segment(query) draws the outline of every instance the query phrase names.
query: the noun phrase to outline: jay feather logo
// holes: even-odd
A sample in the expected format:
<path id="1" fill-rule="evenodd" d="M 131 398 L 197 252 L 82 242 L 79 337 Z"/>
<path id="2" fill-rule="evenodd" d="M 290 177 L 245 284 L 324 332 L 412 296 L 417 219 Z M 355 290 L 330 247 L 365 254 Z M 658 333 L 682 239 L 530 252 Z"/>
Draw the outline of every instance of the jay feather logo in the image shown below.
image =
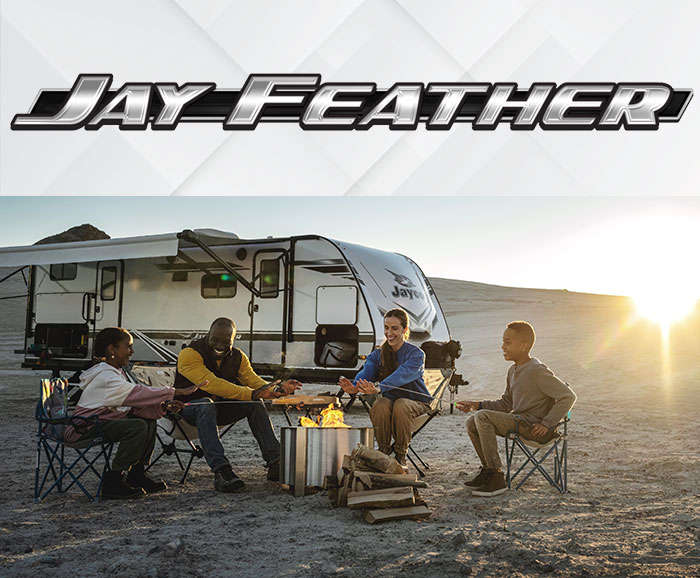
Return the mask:
<path id="1" fill-rule="evenodd" d="M 381 124 L 392 130 L 416 130 L 420 123 L 428 130 L 451 130 L 455 123 L 470 124 L 473 130 L 493 130 L 504 123 L 512 130 L 640 130 L 657 130 L 661 123 L 679 123 L 693 95 L 692 89 L 676 89 L 662 82 L 533 83 L 529 88 L 521 88 L 513 82 L 489 83 L 399 82 L 387 89 L 378 89 L 374 82 L 323 82 L 320 74 L 251 74 L 240 90 L 217 89 L 216 83 L 129 82 L 113 90 L 111 74 L 79 74 L 71 90 L 40 90 L 28 113 L 15 115 L 11 123 L 12 130 L 97 130 L 106 125 L 114 125 L 126 130 L 173 130 L 182 122 L 217 123 L 225 130 L 254 130 L 259 123 L 296 123 L 304 130 L 366 130 Z"/>

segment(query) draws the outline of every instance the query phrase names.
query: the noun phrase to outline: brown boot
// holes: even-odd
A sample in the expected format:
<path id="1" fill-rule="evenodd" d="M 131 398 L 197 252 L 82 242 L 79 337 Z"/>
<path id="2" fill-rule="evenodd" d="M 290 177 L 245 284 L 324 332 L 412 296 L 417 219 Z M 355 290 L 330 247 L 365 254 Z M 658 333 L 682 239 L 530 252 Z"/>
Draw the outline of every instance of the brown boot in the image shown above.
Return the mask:
<path id="1" fill-rule="evenodd" d="M 472 491 L 472 496 L 485 497 L 493 497 L 503 493 L 508 489 L 503 471 L 497 470 L 486 470 L 487 474 L 487 479 L 484 485 Z"/>
<path id="2" fill-rule="evenodd" d="M 479 471 L 475 477 L 463 483 L 469 489 L 474 490 L 478 489 L 482 486 L 487 482 L 487 472 L 489 471 L 482 467 L 480 467 Z"/>
<path id="3" fill-rule="evenodd" d="M 395 456 L 396 461 L 400 464 L 402 468 L 404 473 L 408 474 L 409 470 L 407 462 L 407 455 L 405 454 L 396 453 Z"/>

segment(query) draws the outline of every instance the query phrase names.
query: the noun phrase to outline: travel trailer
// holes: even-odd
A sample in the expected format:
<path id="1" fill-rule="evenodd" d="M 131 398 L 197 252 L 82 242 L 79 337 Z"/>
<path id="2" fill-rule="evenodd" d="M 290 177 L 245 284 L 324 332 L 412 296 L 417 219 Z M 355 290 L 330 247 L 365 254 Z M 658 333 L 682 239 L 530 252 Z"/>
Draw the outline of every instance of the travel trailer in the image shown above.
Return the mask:
<path id="1" fill-rule="evenodd" d="M 122 326 L 134 335 L 135 362 L 174 364 L 180 349 L 205 334 L 216 317 L 231 317 L 237 324 L 236 345 L 249 356 L 256 371 L 267 376 L 282 377 L 291 374 L 310 381 L 337 380 L 339 375 L 353 376 L 365 358 L 383 339 L 383 313 L 399 306 L 410 315 L 412 343 L 451 340 L 446 320 L 431 285 L 421 270 L 409 257 L 314 235 L 247 240 L 230 233 L 212 230 L 185 230 L 180 233 L 113 239 L 0 248 L 0 267 L 22 268 L 28 286 L 25 340 L 23 367 L 52 370 L 56 374 L 81 368 L 91 359 L 93 338 L 103 327 Z"/>

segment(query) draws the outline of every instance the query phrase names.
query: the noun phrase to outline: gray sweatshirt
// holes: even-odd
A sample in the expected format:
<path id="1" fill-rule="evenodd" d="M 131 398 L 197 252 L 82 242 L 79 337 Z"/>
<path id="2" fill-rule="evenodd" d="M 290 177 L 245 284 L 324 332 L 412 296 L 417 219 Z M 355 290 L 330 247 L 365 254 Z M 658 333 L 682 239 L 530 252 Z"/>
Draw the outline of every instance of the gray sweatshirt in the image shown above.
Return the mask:
<path id="1" fill-rule="evenodd" d="M 481 408 L 505 412 L 511 412 L 531 424 L 540 423 L 550 429 L 559 423 L 573 406 L 576 400 L 576 396 L 569 386 L 556 377 L 550 369 L 536 358 L 532 358 L 520 367 L 514 364 L 508 369 L 505 393 L 497 400 L 486 400 L 481 402 Z"/>

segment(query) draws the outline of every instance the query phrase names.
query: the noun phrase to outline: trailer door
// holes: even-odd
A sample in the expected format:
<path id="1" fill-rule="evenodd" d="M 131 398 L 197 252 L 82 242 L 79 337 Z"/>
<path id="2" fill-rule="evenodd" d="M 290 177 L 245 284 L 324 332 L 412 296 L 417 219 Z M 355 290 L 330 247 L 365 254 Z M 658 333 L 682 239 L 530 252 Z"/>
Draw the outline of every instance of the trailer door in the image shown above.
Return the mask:
<path id="1" fill-rule="evenodd" d="M 284 365 L 285 361 L 286 341 L 287 273 L 286 269 L 288 261 L 286 251 L 281 249 L 262 249 L 255 254 L 253 275 L 255 286 L 260 294 L 259 298 L 251 295 L 250 310 L 250 360 L 259 367 Z"/>
<path id="2" fill-rule="evenodd" d="M 121 327 L 121 314 L 123 279 L 123 270 L 124 266 L 122 261 L 107 261 L 98 263 L 95 296 L 95 304 L 93 309 L 95 333 L 106 327 Z"/>

